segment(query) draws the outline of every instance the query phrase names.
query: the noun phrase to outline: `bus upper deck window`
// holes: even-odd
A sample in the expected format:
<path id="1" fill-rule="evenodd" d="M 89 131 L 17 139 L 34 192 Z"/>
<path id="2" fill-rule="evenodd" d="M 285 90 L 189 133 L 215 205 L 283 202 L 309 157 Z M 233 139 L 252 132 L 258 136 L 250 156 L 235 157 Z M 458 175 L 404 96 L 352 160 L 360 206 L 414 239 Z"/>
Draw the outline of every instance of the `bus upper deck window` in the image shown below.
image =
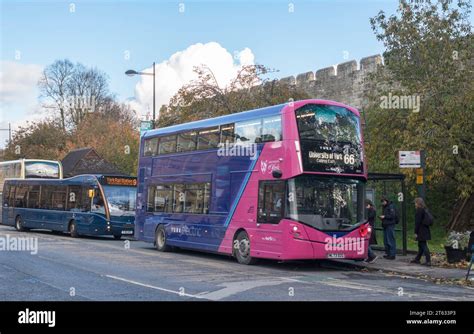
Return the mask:
<path id="1" fill-rule="evenodd" d="M 157 154 L 158 148 L 158 137 L 153 138 L 147 139 L 146 138 L 144 145 L 144 150 L 143 155 L 146 156 L 153 156 Z"/>
<path id="2" fill-rule="evenodd" d="M 234 125 L 235 124 L 229 124 L 221 126 L 221 136 L 220 143 L 224 144 L 229 143 L 227 144 L 231 144 L 235 142 Z"/>
<path id="3" fill-rule="evenodd" d="M 281 141 L 282 139 L 281 116 L 277 115 L 279 116 L 268 117 L 263 119 L 263 123 L 261 139 L 262 142 Z"/>

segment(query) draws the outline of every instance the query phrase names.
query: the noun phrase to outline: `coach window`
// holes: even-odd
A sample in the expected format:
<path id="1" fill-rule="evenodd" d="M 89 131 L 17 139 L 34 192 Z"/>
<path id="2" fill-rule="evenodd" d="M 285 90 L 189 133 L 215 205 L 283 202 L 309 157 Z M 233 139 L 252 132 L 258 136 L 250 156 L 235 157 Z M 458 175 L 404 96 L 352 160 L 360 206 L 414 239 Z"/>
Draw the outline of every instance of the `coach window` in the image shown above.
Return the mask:
<path id="1" fill-rule="evenodd" d="M 154 138 L 146 139 L 144 143 L 144 149 L 143 156 L 153 156 L 157 154 L 158 148 L 158 137 L 156 137 Z"/>
<path id="2" fill-rule="evenodd" d="M 170 135 L 172 136 L 168 136 L 160 137 L 159 144 L 159 154 L 163 154 L 174 153 L 176 152 L 176 135 Z"/>
<path id="3" fill-rule="evenodd" d="M 249 144 L 254 143 L 259 141 L 261 132 L 262 123 L 260 119 L 253 120 L 241 122 L 236 123 L 235 128 L 235 135 L 237 144 Z"/>
<path id="4" fill-rule="evenodd" d="M 221 126 L 221 136 L 220 143 L 223 144 L 233 144 L 235 141 L 234 124 L 227 124 Z"/>
<path id="5" fill-rule="evenodd" d="M 40 187 L 39 185 L 38 185 L 34 186 L 30 186 L 29 189 L 28 196 L 28 200 L 27 207 L 30 208 L 36 209 L 39 208 Z"/>
<path id="6" fill-rule="evenodd" d="M 264 181 L 260 183 L 259 187 L 258 210 L 258 223 L 268 223 L 277 224 L 283 217 L 284 212 L 285 196 L 285 181 Z"/>
<path id="7" fill-rule="evenodd" d="M 197 149 L 200 150 L 204 150 L 208 149 L 217 148 L 218 147 L 220 138 L 219 137 L 220 133 L 219 131 L 219 127 L 212 127 L 214 128 L 209 128 L 198 132 L 198 138 Z"/>
<path id="8" fill-rule="evenodd" d="M 179 133 L 177 137 L 177 152 L 183 152 L 196 150 L 196 142 L 197 138 L 196 133 L 195 131 L 191 131 L 189 132 Z"/>
<path id="9" fill-rule="evenodd" d="M 263 119 L 262 133 L 261 137 L 261 141 L 264 142 L 280 141 L 282 140 L 281 117 L 282 116 L 275 116 L 273 117 L 268 117 Z"/>

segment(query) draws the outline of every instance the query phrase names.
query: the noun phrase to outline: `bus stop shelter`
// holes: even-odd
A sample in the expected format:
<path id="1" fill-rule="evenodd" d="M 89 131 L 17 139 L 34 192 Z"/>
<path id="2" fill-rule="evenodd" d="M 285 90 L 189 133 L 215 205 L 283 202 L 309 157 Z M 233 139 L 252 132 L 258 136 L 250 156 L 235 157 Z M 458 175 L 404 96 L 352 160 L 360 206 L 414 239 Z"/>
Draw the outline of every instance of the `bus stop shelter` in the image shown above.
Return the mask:
<path id="1" fill-rule="evenodd" d="M 379 202 L 382 196 L 387 196 L 395 204 L 400 218 L 401 226 L 397 226 L 395 230 L 397 243 L 397 252 L 403 255 L 407 255 L 407 230 L 406 197 L 405 174 L 374 173 L 368 173 L 368 181 L 366 191 L 366 198 L 371 200 L 375 204 L 377 211 L 377 218 L 380 214 Z M 382 234 L 383 229 L 379 220 L 376 220 L 376 226 L 375 231 L 378 243 L 371 248 L 377 250 L 384 250 Z M 402 248 L 399 247 L 401 241 Z"/>

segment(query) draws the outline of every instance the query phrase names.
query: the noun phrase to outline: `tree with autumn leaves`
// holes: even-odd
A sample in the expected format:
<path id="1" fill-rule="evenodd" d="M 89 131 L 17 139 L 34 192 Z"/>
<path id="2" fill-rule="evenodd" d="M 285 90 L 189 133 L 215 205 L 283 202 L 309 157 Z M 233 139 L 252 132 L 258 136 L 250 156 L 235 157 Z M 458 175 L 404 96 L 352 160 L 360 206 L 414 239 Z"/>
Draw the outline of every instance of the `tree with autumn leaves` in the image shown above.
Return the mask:
<path id="1" fill-rule="evenodd" d="M 116 102 L 108 87 L 108 78 L 104 73 L 94 68 L 88 68 L 80 64 L 74 64 L 68 60 L 58 60 L 45 69 L 39 83 L 42 104 L 49 112 L 49 117 L 39 122 L 28 122 L 15 131 L 12 140 L 4 150 L 4 159 L 9 160 L 23 158 L 30 158 L 60 160 L 71 150 L 84 147 L 92 147 L 103 157 L 117 166 L 119 170 L 132 175 L 136 175 L 139 141 L 138 120 L 133 112 L 127 105 Z"/>

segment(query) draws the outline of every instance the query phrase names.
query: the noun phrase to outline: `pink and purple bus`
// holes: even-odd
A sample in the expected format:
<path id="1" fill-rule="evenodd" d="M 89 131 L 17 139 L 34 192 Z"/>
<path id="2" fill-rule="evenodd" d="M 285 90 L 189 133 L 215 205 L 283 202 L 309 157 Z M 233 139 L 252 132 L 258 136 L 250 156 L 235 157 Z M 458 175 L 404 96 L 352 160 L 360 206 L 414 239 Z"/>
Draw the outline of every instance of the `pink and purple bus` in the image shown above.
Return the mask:
<path id="1" fill-rule="evenodd" d="M 148 131 L 141 138 L 138 179 L 135 238 L 154 243 L 159 251 L 168 251 L 174 248 L 183 248 L 232 255 L 242 264 L 252 264 L 259 258 L 274 259 L 279 261 L 309 259 L 365 259 L 371 230 L 366 220 L 364 207 L 367 170 L 359 112 L 354 108 L 333 101 L 312 99 L 294 102 Z"/>

